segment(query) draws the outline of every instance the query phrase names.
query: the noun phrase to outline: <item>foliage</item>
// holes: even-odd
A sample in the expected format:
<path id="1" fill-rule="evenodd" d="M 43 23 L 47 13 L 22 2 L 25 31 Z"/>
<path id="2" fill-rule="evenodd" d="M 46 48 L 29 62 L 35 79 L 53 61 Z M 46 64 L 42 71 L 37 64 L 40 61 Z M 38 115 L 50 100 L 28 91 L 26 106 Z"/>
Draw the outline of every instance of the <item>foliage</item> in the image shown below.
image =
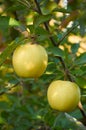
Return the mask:
<path id="1" fill-rule="evenodd" d="M 53 80 L 57 79 L 66 80 L 70 80 L 70 76 L 79 86 L 81 90 L 81 100 L 84 108 L 86 111 L 86 0 L 68 0 L 67 5 L 62 4 L 60 0 L 21 0 L 11 0 L 5 1 L 7 0 L 1 0 L 0 3 L 0 129 L 3 130 L 61 130 L 65 129 L 70 130 L 82 130 L 86 129 L 83 123 L 84 121 L 86 126 L 86 122 L 78 108 L 76 108 L 73 112 L 69 113 L 61 113 L 57 111 L 51 109 L 48 104 L 47 97 L 46 92 L 47 94 L 47 89 L 49 85 Z M 15 48 L 20 44 L 24 44 L 25 40 L 26 41 L 34 40 L 46 48 L 49 57 L 48 66 L 45 72 L 41 77 L 37 79 L 23 78 L 18 77 L 15 73 L 13 69 L 12 62 L 12 55 Z"/>

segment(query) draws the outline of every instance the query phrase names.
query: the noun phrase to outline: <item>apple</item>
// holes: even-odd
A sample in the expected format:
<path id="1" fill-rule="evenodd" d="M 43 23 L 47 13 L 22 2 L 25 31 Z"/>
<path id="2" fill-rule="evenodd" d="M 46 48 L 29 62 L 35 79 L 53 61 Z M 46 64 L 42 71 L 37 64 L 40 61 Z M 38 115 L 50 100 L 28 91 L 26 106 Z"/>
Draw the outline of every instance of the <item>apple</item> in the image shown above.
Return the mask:
<path id="1" fill-rule="evenodd" d="M 12 61 L 14 69 L 17 75 L 21 77 L 37 78 L 41 76 L 44 72 L 46 69 L 48 62 L 48 56 L 46 51 L 45 48 L 38 44 L 29 43 L 25 43 L 25 44 L 18 46 L 15 50 L 13 54 Z"/>
<path id="2" fill-rule="evenodd" d="M 55 109 L 59 111 L 66 112 L 73 111 L 77 106 L 80 100 L 80 90 L 76 83 L 75 83 L 68 81 L 67 81 L 58 80 L 54 81 L 50 84 L 48 88 L 47 95 L 48 101 L 51 107 L 51 108 Z"/>

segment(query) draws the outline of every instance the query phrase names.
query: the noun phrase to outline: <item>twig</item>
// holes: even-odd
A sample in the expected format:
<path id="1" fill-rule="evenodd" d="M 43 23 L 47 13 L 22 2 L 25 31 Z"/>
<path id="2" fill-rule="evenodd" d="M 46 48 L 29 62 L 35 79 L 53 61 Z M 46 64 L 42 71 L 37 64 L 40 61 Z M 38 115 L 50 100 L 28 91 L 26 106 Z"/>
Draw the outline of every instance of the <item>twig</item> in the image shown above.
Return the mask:
<path id="1" fill-rule="evenodd" d="M 78 25 L 78 24 L 74 26 L 61 38 L 58 42 L 57 45 L 58 47 L 61 43 L 66 37 L 67 35 L 68 37 L 69 33 L 71 33 Z"/>
<path id="2" fill-rule="evenodd" d="M 57 58 L 59 59 L 61 63 L 66 74 L 68 79 L 72 82 L 74 82 L 74 79 L 72 78 L 68 69 L 66 66 L 66 65 L 62 57 L 58 56 Z"/>

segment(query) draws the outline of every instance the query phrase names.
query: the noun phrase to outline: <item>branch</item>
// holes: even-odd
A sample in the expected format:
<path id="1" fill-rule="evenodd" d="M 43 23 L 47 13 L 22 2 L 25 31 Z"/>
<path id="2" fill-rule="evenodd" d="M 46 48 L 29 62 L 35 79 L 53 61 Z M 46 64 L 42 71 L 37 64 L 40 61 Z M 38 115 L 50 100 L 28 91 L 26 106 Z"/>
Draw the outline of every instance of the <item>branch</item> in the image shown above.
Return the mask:
<path id="1" fill-rule="evenodd" d="M 66 66 L 65 62 L 64 61 L 61 57 L 58 56 L 58 58 L 60 61 L 66 74 L 68 78 L 71 82 L 74 82 L 74 79 L 72 78 L 68 69 Z"/>
<path id="2" fill-rule="evenodd" d="M 68 24 L 72 21 L 74 21 L 80 16 L 80 12 L 77 8 L 77 10 L 73 10 L 61 23 L 59 27 L 59 29 L 66 28 Z"/>
<path id="3" fill-rule="evenodd" d="M 61 38 L 58 42 L 57 45 L 58 47 L 62 41 L 66 38 L 67 35 L 68 37 L 69 33 L 71 33 L 78 25 L 78 24 L 74 26 Z"/>

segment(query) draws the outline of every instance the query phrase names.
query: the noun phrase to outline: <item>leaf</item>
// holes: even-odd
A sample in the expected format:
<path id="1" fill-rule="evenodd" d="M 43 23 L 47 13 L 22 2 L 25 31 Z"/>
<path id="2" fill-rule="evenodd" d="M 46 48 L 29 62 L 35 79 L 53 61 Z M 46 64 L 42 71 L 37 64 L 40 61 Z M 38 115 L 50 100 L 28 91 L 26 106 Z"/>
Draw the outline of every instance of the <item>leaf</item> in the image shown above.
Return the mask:
<path id="1" fill-rule="evenodd" d="M 52 13 L 53 10 L 57 8 L 57 4 L 53 1 L 46 1 L 45 4 L 44 3 L 41 9 L 42 10 L 42 14 L 44 14 L 44 15 Z"/>
<path id="2" fill-rule="evenodd" d="M 37 28 L 40 24 L 50 20 L 51 19 L 51 15 L 38 15 L 35 19 L 33 25 L 34 23 L 34 27 Z"/>
<path id="3" fill-rule="evenodd" d="M 4 124 L 5 122 L 4 117 L 3 119 L 0 115 L 0 124 Z"/>
<path id="4" fill-rule="evenodd" d="M 57 130 L 67 129 L 67 130 L 71 129 L 75 130 L 76 129 L 77 130 L 75 124 L 71 123 L 69 119 L 66 118 L 65 113 L 62 112 L 60 113 L 59 114 L 56 118 L 54 122 L 53 128 L 57 128 Z"/>
<path id="5" fill-rule="evenodd" d="M 41 35 L 37 37 L 37 41 L 40 42 L 44 42 L 44 40 L 45 40 L 50 36 L 45 34 L 43 35 Z"/>
<path id="6" fill-rule="evenodd" d="M 4 101 L 0 101 L 0 110 L 9 110 L 10 107 L 8 103 Z"/>
<path id="7" fill-rule="evenodd" d="M 52 11 L 56 11 L 64 13 L 70 13 L 70 10 L 69 9 L 61 8 L 58 7 L 56 8 Z"/>
<path id="8" fill-rule="evenodd" d="M 77 77 L 76 80 L 77 84 L 81 87 L 80 88 L 86 89 L 86 81 L 85 77 Z"/>
<path id="9" fill-rule="evenodd" d="M 75 64 L 79 65 L 86 64 L 86 52 L 84 53 L 83 53 L 78 57 L 77 58 L 75 62 Z"/>
<path id="10" fill-rule="evenodd" d="M 54 47 L 50 48 L 52 47 L 48 48 L 48 51 L 49 53 L 55 55 L 53 56 L 57 56 L 64 57 L 64 53 L 61 49 L 56 47 Z"/>
<path id="11" fill-rule="evenodd" d="M 43 35 L 49 35 L 49 33 L 43 28 L 39 26 L 39 28 L 38 26 L 36 30 L 35 31 L 36 35 L 40 35 L 38 36 Z"/>
<path id="12" fill-rule="evenodd" d="M 20 24 L 18 21 L 13 18 L 6 16 L 0 16 L 0 29 L 3 29 L 1 30 L 5 29 L 4 30 L 7 29 L 12 26 L 19 26 Z"/>
<path id="13" fill-rule="evenodd" d="M 76 128 L 76 130 L 86 130 L 86 127 L 79 121 L 75 118 L 66 113 L 65 114 L 66 118 L 72 123 L 75 124 Z"/>
<path id="14" fill-rule="evenodd" d="M 13 18 L 9 18 L 9 26 L 19 26 L 20 24 L 18 21 Z"/>
<path id="15" fill-rule="evenodd" d="M 83 124 L 74 117 L 73 117 L 67 113 L 60 113 L 55 120 L 53 128 L 54 127 L 55 128 L 62 129 L 62 128 L 65 129 L 70 130 L 68 129 L 75 130 L 85 130 L 86 128 Z M 61 127 L 60 126 L 61 124 Z"/>
<path id="16" fill-rule="evenodd" d="M 21 44 L 23 39 L 21 38 L 22 39 L 17 39 L 9 44 L 7 48 L 0 54 L 0 67 L 2 65 L 7 58 L 7 57 L 11 55 L 14 50 L 19 44 L 20 42 Z"/>
<path id="17" fill-rule="evenodd" d="M 73 73 L 73 75 L 80 76 L 82 76 L 83 75 L 85 71 L 81 70 L 83 69 L 78 68 L 74 70 L 73 69 L 71 73 Z"/>
<path id="18" fill-rule="evenodd" d="M 80 45 L 76 43 L 77 44 L 73 44 L 71 48 L 73 54 L 74 53 L 75 54 L 77 52 Z"/>
<path id="19" fill-rule="evenodd" d="M 80 24 L 80 33 L 83 38 L 84 35 L 86 30 L 84 29 L 86 28 L 85 23 L 84 25 L 82 21 Z"/>

